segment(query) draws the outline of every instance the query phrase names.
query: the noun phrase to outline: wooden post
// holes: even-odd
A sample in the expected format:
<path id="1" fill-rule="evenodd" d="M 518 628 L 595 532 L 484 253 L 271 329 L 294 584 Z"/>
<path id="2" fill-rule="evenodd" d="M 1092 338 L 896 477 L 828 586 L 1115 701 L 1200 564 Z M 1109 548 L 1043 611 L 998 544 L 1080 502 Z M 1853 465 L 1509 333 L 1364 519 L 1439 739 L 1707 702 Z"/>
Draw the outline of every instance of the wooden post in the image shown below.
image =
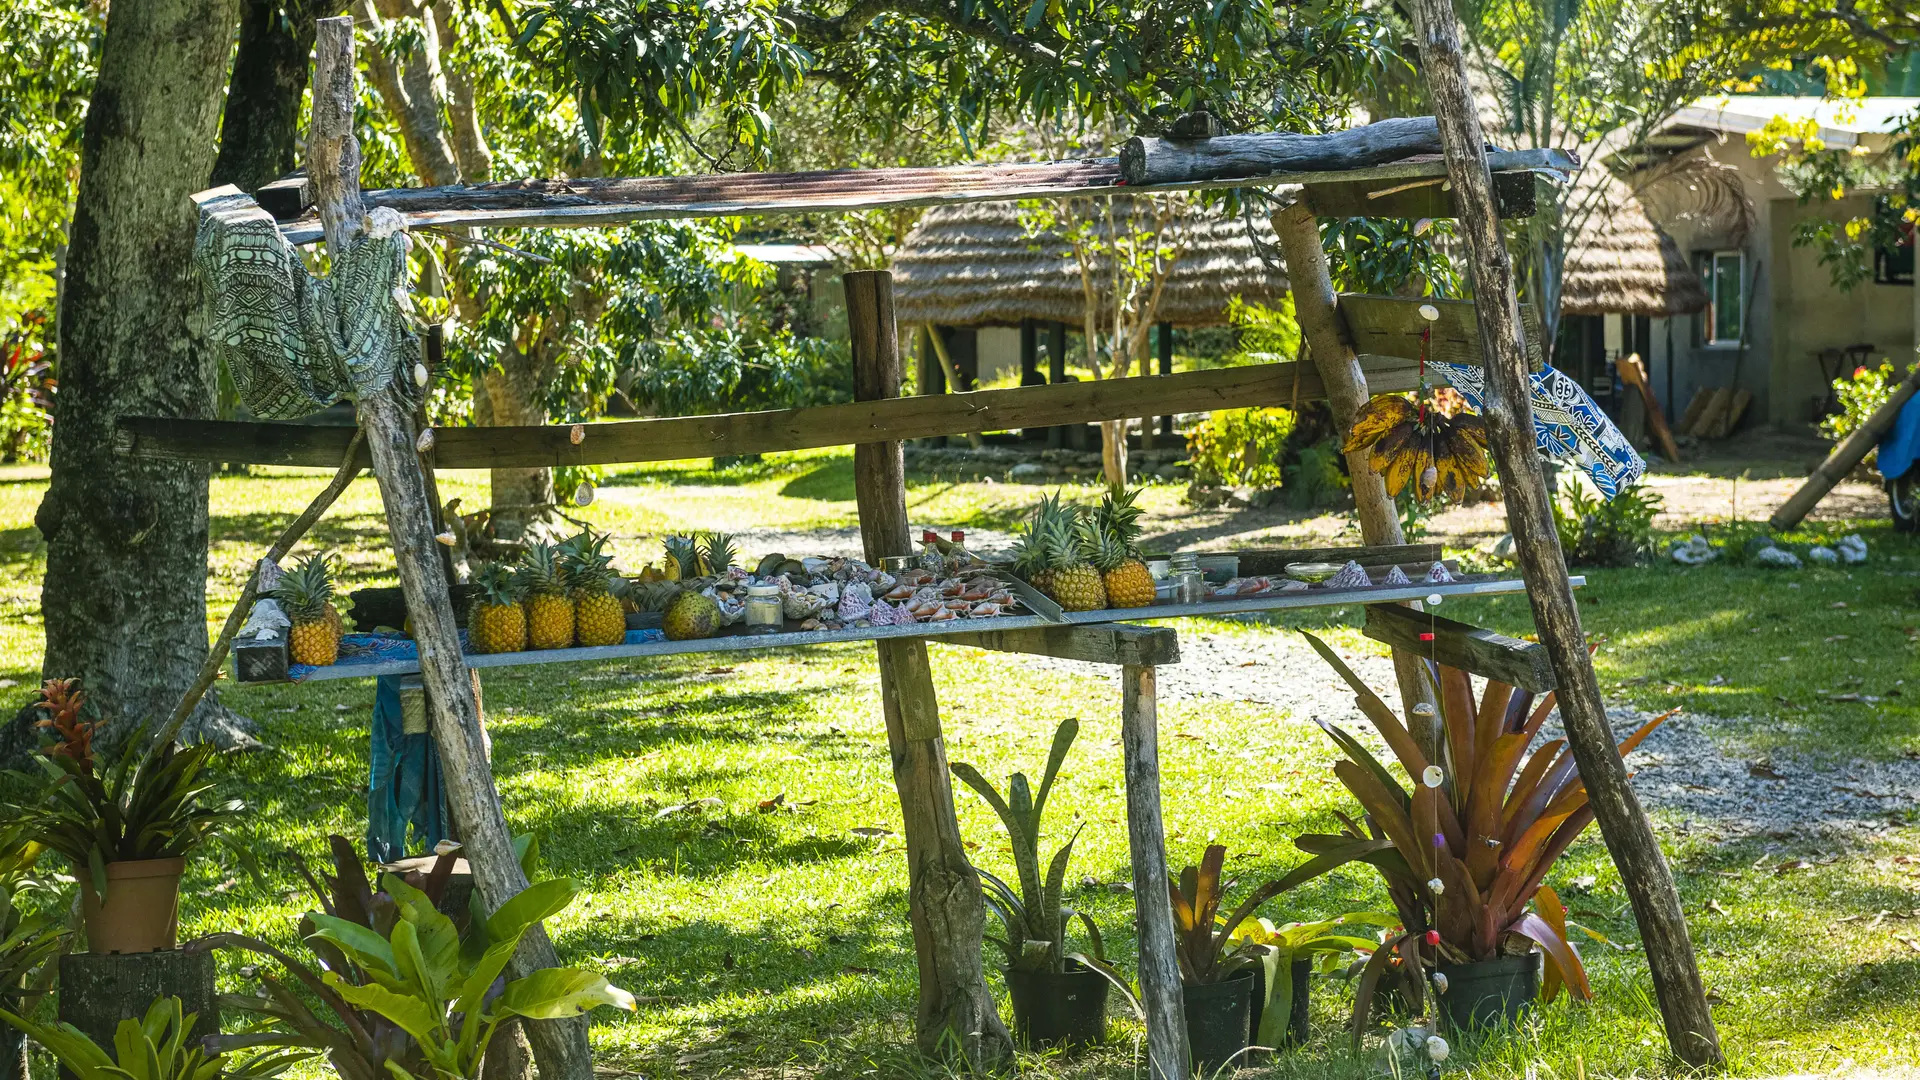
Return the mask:
<path id="1" fill-rule="evenodd" d="M 460 649 L 457 627 L 432 526 L 433 516 L 415 443 L 410 408 L 398 384 L 359 398 L 357 410 L 381 493 L 427 693 L 431 726 L 442 759 L 447 795 L 478 890 L 488 910 L 495 910 L 527 887 L 489 768 L 477 699 Z M 359 187 L 360 153 L 351 125 L 357 98 L 352 18 L 317 19 L 314 109 L 309 138 L 309 171 L 330 250 L 341 253 L 363 239 L 368 229 Z M 542 1077 L 548 1080 L 593 1080 L 585 1016 L 526 1024 Z M 523 940 L 512 967 L 517 974 L 558 965 L 557 954 L 542 927 L 535 927 Z M 356 298 L 362 302 L 389 302 L 382 298 Z"/>
<path id="2" fill-rule="evenodd" d="M 1770 518 L 1769 525 L 1773 530 L 1787 530 L 1798 524 L 1830 490 L 1856 467 L 1892 425 L 1909 400 L 1920 390 L 1920 365 L 1916 365 L 1887 401 L 1839 444 L 1805 482 Z"/>
<path id="3" fill-rule="evenodd" d="M 1121 725 L 1128 825 L 1138 937 L 1138 970 L 1140 997 L 1147 1016 L 1149 1080 L 1186 1080 L 1189 1058 L 1183 991 L 1176 957 L 1157 754 L 1156 668 L 1128 663 L 1121 668 L 1123 693 Z"/>
<path id="4" fill-rule="evenodd" d="M 920 977 L 915 1039 L 921 1052 L 931 1055 L 956 1049 L 976 1068 L 994 1068 L 1012 1059 L 1012 1043 L 985 982 L 982 957 L 985 911 L 978 876 L 968 859 L 958 824 L 926 646 L 922 640 L 876 641 L 883 706 L 897 792 L 901 801 L 909 871 L 909 914 Z M 901 377 L 889 271 L 856 271 L 843 276 L 854 367 L 855 397 L 862 400 L 899 396 Z M 856 495 L 866 558 L 876 567 L 885 556 L 911 554 L 902 444 L 893 441 L 855 445 Z"/>
<path id="5" fill-rule="evenodd" d="M 1174 325 L 1169 322 L 1160 322 L 1157 328 L 1157 342 L 1158 360 L 1157 375 L 1169 375 L 1173 374 L 1174 348 Z M 1171 436 L 1175 431 L 1175 416 L 1165 415 L 1160 418 L 1160 433 Z"/>
<path id="6" fill-rule="evenodd" d="M 1298 200 L 1274 214 L 1272 220 L 1282 246 L 1298 320 L 1315 368 L 1320 374 L 1339 434 L 1343 440 L 1370 396 L 1369 387 L 1338 310 L 1338 303 L 1313 210 Z M 1406 543 L 1395 504 L 1364 450 L 1346 456 L 1362 537 L 1367 545 L 1400 545 Z M 1416 655 L 1396 648 L 1392 653 L 1397 681 L 1409 717 L 1416 703 L 1431 701 Z M 1438 749 L 1440 738 L 1437 722 L 1413 731 L 1430 755 Z"/>
<path id="7" fill-rule="evenodd" d="M 1640 355 L 1636 353 L 1617 361 L 1615 366 L 1623 382 L 1636 389 L 1644 407 L 1648 425 L 1651 429 L 1663 455 L 1672 463 L 1680 462 L 1680 452 L 1668 426 L 1662 409 L 1649 383 L 1647 372 L 1642 363 Z"/>
<path id="8" fill-rule="evenodd" d="M 1486 419 L 1510 525 L 1538 631 L 1555 667 L 1560 714 L 1589 799 L 1632 904 L 1672 1051 L 1690 1067 L 1721 1068 L 1724 1061 L 1675 886 L 1652 829 L 1629 784 L 1606 714 L 1550 513 L 1550 504 L 1535 446 L 1528 374 L 1512 267 L 1494 208 L 1486 152 L 1452 6 L 1445 0 L 1413 0 L 1426 79 L 1439 124 L 1461 228 L 1468 240 L 1487 377 Z"/>
<path id="9" fill-rule="evenodd" d="M 1066 324 L 1059 320 L 1051 320 L 1048 326 L 1047 348 L 1048 352 L 1048 385 L 1058 385 L 1066 383 Z M 1063 447 L 1067 430 L 1060 425 L 1047 428 L 1047 448 L 1052 449 Z"/>

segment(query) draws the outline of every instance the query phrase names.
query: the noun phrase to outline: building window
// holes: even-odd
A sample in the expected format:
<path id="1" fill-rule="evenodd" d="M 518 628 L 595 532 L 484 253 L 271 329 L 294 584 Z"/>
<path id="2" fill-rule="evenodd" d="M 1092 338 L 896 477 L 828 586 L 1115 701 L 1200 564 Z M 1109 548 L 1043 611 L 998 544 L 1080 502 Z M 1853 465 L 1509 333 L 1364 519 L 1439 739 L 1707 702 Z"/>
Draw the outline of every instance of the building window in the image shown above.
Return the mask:
<path id="1" fill-rule="evenodd" d="M 1874 280 L 1876 284 L 1912 286 L 1915 282 L 1915 229 L 1912 223 L 1903 221 L 1900 225 L 1901 239 L 1890 247 L 1877 248 L 1874 253 Z"/>
<path id="2" fill-rule="evenodd" d="M 1700 252 L 1696 256 L 1698 270 L 1709 299 L 1708 308 L 1700 315 L 1699 330 L 1700 343 L 1711 346 L 1730 346 L 1739 345 L 1744 323 L 1745 257 L 1741 250 Z"/>

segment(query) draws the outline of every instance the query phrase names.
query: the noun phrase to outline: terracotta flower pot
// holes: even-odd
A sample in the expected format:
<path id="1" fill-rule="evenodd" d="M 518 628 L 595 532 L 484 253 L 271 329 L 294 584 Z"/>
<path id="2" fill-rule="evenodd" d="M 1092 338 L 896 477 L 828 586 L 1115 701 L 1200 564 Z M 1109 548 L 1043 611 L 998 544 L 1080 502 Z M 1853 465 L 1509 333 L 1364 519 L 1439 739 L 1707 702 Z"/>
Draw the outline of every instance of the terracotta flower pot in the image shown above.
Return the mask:
<path id="1" fill-rule="evenodd" d="M 95 894 L 90 874 L 83 870 L 78 874 L 82 893 L 83 915 L 90 953 L 141 953 L 174 948 L 177 943 L 179 882 L 185 866 L 185 857 L 106 862 L 107 893 L 104 902 Z"/>

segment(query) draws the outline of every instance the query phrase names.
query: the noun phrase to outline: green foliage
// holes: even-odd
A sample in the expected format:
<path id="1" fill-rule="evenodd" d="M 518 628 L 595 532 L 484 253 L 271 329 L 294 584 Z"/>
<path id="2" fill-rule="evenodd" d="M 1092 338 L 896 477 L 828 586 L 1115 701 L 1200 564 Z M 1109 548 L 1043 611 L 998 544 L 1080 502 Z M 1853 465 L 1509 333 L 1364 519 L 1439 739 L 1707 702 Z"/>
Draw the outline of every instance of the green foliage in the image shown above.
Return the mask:
<path id="1" fill-rule="evenodd" d="M 1570 564 L 1584 566 L 1631 566 L 1649 556 L 1653 546 L 1653 520 L 1665 507 L 1661 495 L 1642 484 L 1619 492 L 1609 501 L 1575 479 L 1565 483 L 1551 508 L 1562 550 Z"/>
<path id="2" fill-rule="evenodd" d="M 217 751 L 210 742 L 179 750 L 169 734 L 145 744 L 144 725 L 110 764 L 94 754 L 91 741 L 101 722 L 82 713 L 90 707 L 70 681 L 50 680 L 41 705 L 57 738 L 38 759 L 50 782 L 26 801 L 6 807 L 29 841 L 41 844 L 70 860 L 76 874 L 89 874 L 96 895 L 106 896 L 106 862 L 180 857 L 197 851 L 242 810 L 238 801 L 215 803 L 210 797 L 215 785 L 202 775 Z"/>
<path id="3" fill-rule="evenodd" d="M 1264 948 L 1260 960 L 1264 977 L 1264 999 L 1259 1030 L 1254 1033 L 1253 1045 L 1277 1048 L 1287 1041 L 1293 994 L 1291 968 L 1296 961 L 1318 961 L 1323 972 L 1335 969 L 1343 958 L 1358 953 L 1370 954 L 1380 945 L 1373 932 L 1353 933 L 1358 928 L 1371 926 L 1384 931 L 1400 925 L 1397 917 L 1388 913 L 1361 911 L 1313 922 L 1295 922 L 1276 926 L 1264 917 L 1243 925 L 1234 933 L 1234 940 Z"/>
<path id="4" fill-rule="evenodd" d="M 416 886 L 397 874 L 383 874 L 381 892 L 373 893 L 349 841 L 331 837 L 336 873 L 316 888 L 325 911 L 308 913 L 301 922 L 303 938 L 320 963 L 319 971 L 264 942 L 241 934 L 217 934 L 192 944 L 197 950 L 233 946 L 274 959 L 323 1006 L 315 1012 L 282 980 L 262 973 L 263 997 L 231 999 L 233 1004 L 270 1020 L 272 1031 L 216 1039 L 218 1045 L 270 1046 L 324 1052 L 343 1080 L 387 1080 L 391 1077 L 469 1080 L 478 1076 L 483 1055 L 497 1025 L 512 1015 L 534 1020 L 569 1018 L 605 1004 L 633 1011 L 635 998 L 596 973 L 570 968 L 545 968 L 497 985 L 525 933 L 566 908 L 581 888 L 568 878 L 534 883 L 488 916 L 474 893 L 474 907 L 463 929 L 434 904 L 452 870 L 453 856 L 445 856 Z"/>
<path id="5" fill-rule="evenodd" d="M 1300 509 L 1328 506 L 1338 503 L 1351 486 L 1338 440 L 1330 438 L 1301 448 L 1294 460 L 1285 465 L 1285 486 L 1290 504 Z"/>
<path id="6" fill-rule="evenodd" d="M 70 931 L 50 912 L 30 910 L 29 904 L 35 893 L 50 891 L 35 873 L 35 863 L 41 847 L 27 839 L 25 830 L 16 824 L 0 830 L 0 1008 L 22 1013 L 52 983 L 53 967 L 47 962 L 62 951 Z"/>
<path id="7" fill-rule="evenodd" d="M 1228 320 L 1238 339 L 1234 360 L 1238 363 L 1267 363 L 1293 361 L 1301 358 L 1302 338 L 1291 293 L 1287 293 L 1273 306 L 1248 302 L 1236 295 L 1230 299 L 1227 311 Z"/>
<path id="8" fill-rule="evenodd" d="M 1285 478 L 1283 462 L 1287 441 L 1293 432 L 1296 416 L 1291 410 L 1283 408 L 1248 408 L 1213 412 L 1188 434 L 1188 453 L 1196 484 L 1281 488 Z"/>
<path id="9" fill-rule="evenodd" d="M 17 1028 L 52 1053 L 64 1069 L 80 1080 L 252 1080 L 274 1076 L 312 1055 L 303 1053 L 264 1053 L 238 1062 L 207 1054 L 198 1043 L 188 1041 L 197 1014 L 184 1014 L 178 997 L 161 997 L 152 1004 L 143 1018 L 124 1018 L 116 1028 L 113 1057 L 73 1025 L 63 1022 L 45 1025 L 0 1008 L 0 1020 Z"/>
<path id="10" fill-rule="evenodd" d="M 1260 904 L 1287 888 L 1285 881 L 1269 881 L 1254 891 L 1225 917 L 1219 914 L 1226 890 L 1234 883 L 1223 880 L 1226 846 L 1213 843 L 1206 848 L 1200 865 L 1184 867 L 1177 876 L 1169 879 L 1169 892 L 1175 931 L 1175 956 L 1182 980 L 1186 985 L 1203 985 L 1221 982 L 1260 962 L 1267 947 L 1235 935 Z"/>
<path id="11" fill-rule="evenodd" d="M 1901 379 L 1890 360 L 1884 360 L 1878 367 L 1861 366 L 1849 375 L 1834 380 L 1832 386 L 1841 411 L 1821 419 L 1820 433 L 1837 443 L 1862 426 L 1871 415 L 1890 400 Z M 1875 452 L 1870 452 L 1865 462 L 1871 464 Z"/>
<path id="12" fill-rule="evenodd" d="M 1416 222 L 1393 218 L 1330 218 L 1320 220 L 1321 236 L 1334 286 L 1338 291 L 1385 295 L 1457 297 L 1463 294 L 1462 279 L 1438 241 L 1454 234 L 1452 221 L 1431 219 Z"/>
<path id="13" fill-rule="evenodd" d="M 49 449 L 55 379 L 41 339 L 46 321 L 42 312 L 34 311 L 20 316 L 20 330 L 0 343 L 0 463 L 43 459 Z"/>

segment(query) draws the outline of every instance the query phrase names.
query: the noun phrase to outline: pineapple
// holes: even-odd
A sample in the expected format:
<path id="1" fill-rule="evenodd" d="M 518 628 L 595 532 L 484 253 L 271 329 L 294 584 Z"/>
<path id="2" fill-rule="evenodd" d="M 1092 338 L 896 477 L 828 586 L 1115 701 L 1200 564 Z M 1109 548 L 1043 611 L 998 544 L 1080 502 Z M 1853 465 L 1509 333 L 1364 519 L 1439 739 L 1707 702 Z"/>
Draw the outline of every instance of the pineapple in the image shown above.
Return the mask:
<path id="1" fill-rule="evenodd" d="M 613 585 L 619 578 L 610 570 L 611 558 L 604 551 L 607 541 L 605 536 L 595 537 L 589 532 L 583 532 L 560 546 L 560 559 L 574 602 L 574 625 L 579 644 L 583 646 L 599 646 L 621 644 L 625 638 L 624 606 L 614 593 Z"/>
<path id="2" fill-rule="evenodd" d="M 1057 495 L 1043 496 L 1027 526 L 1025 534 L 1016 541 L 1014 552 L 1014 568 L 1036 589 L 1045 595 L 1052 596 L 1049 552 L 1055 530 L 1054 521 L 1062 512 Z"/>
<path id="3" fill-rule="evenodd" d="M 1152 604 L 1156 598 L 1155 584 L 1150 571 L 1140 557 L 1137 540 L 1141 531 L 1138 521 L 1141 511 L 1134 505 L 1139 493 L 1116 487 L 1105 496 L 1093 515 L 1095 534 L 1091 557 L 1096 567 L 1101 570 L 1109 605 L 1116 608 L 1144 607 Z"/>
<path id="4" fill-rule="evenodd" d="M 670 536 L 664 542 L 665 555 L 664 564 L 664 575 L 666 580 L 674 581 L 689 580 L 702 576 L 701 556 L 694 538 L 683 536 Z"/>
<path id="5" fill-rule="evenodd" d="M 528 546 L 517 575 L 526 601 L 530 646 L 534 649 L 557 649 L 569 647 L 574 640 L 574 606 L 568 592 L 565 576 L 558 563 L 556 548 L 551 544 L 536 542 Z"/>
<path id="6" fill-rule="evenodd" d="M 289 639 L 289 653 L 292 663 L 328 667 L 336 662 L 340 637 L 337 628 L 337 612 L 329 618 L 333 590 L 331 557 L 307 556 L 292 570 L 285 573 L 273 594 L 292 623 Z"/>
<path id="7" fill-rule="evenodd" d="M 1093 530 L 1077 508 L 1066 508 L 1051 522 L 1048 543 L 1051 595 L 1064 611 L 1087 611 L 1101 609 L 1107 607 L 1107 596 L 1101 572 L 1085 560 Z"/>
<path id="8" fill-rule="evenodd" d="M 469 642 L 474 651 L 480 653 L 500 653 L 523 651 L 527 643 L 527 615 L 521 601 L 518 584 L 509 568 L 501 563 L 491 563 L 481 570 L 473 580 L 479 591 L 469 611 L 468 620 Z"/>
<path id="9" fill-rule="evenodd" d="M 730 534 L 715 531 L 705 534 L 706 547 L 702 553 L 703 575 L 716 576 L 725 574 L 737 561 L 737 550 Z"/>

